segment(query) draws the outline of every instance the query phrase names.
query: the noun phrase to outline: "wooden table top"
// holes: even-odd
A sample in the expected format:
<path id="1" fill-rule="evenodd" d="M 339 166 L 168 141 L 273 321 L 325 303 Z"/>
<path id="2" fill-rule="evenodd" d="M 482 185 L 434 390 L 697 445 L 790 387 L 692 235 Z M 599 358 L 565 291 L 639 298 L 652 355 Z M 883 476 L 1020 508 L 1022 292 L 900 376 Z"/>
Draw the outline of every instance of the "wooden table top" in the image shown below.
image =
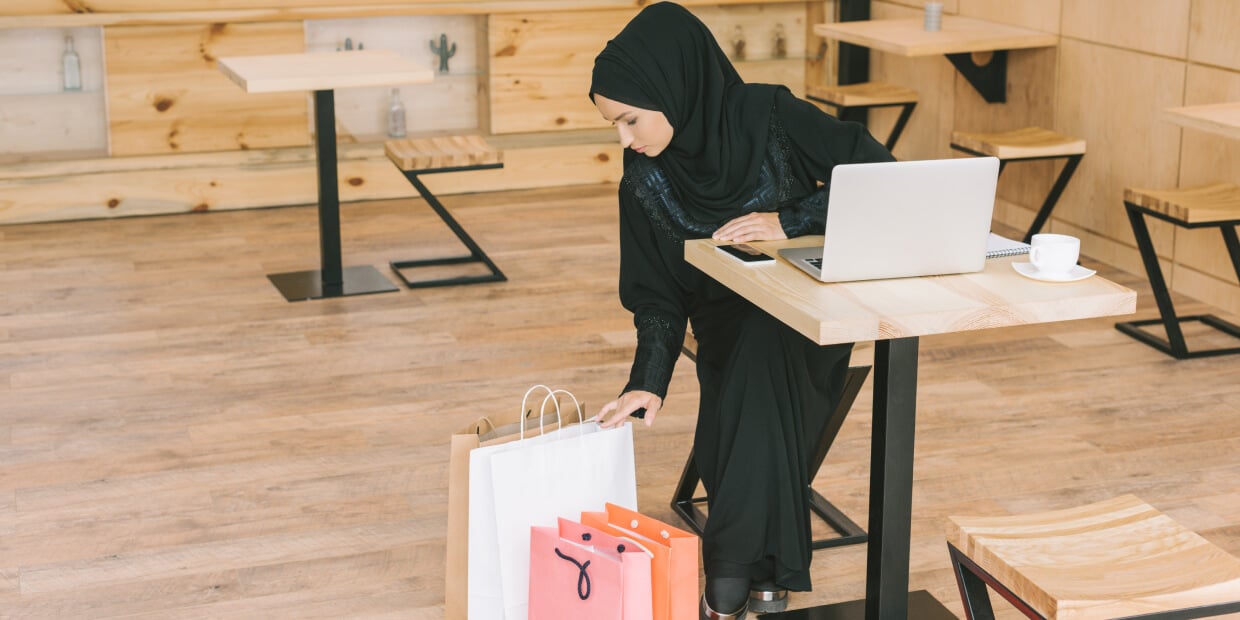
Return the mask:
<path id="1" fill-rule="evenodd" d="M 1059 35 L 966 17 L 943 15 L 941 31 L 929 32 L 923 29 L 923 19 L 873 20 L 816 24 L 813 31 L 816 35 L 908 57 L 1057 46 Z"/>
<path id="2" fill-rule="evenodd" d="M 432 82 L 433 71 L 393 51 L 377 50 L 224 57 L 218 59 L 218 69 L 248 93 L 261 93 L 324 90 L 359 87 L 383 86 Z"/>
<path id="3" fill-rule="evenodd" d="M 755 265 L 743 263 L 714 248 L 716 241 L 704 239 L 685 241 L 685 259 L 690 263 L 820 345 L 878 340 L 1129 314 L 1136 311 L 1136 292 L 1096 275 L 1074 283 L 1045 283 L 1024 278 L 1013 269 L 1010 263 L 1028 261 L 1024 256 L 988 259 L 982 273 L 827 284 L 818 282 L 783 259 Z M 756 247 L 774 256 L 779 248 L 820 245 L 822 236 L 808 236 L 790 240 L 754 243 Z"/>
<path id="4" fill-rule="evenodd" d="M 1184 126 L 1216 134 L 1235 139 L 1240 139 L 1240 102 L 1230 102 L 1226 103 L 1189 106 L 1165 109 L 1162 113 L 1162 119 Z"/>

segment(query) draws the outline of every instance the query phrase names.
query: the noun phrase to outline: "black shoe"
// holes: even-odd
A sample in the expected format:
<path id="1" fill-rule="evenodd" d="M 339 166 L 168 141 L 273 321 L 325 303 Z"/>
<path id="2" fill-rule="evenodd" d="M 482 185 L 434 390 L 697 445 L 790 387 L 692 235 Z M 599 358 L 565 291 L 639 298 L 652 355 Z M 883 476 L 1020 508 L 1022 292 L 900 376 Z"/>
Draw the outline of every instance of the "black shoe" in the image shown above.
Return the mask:
<path id="1" fill-rule="evenodd" d="M 757 613 L 772 613 L 786 611 L 788 604 L 788 591 L 776 585 L 772 582 L 756 582 L 751 589 L 747 608 L 751 609 Z"/>
<path id="2" fill-rule="evenodd" d="M 741 608 L 731 613 L 722 613 L 712 610 L 707 603 L 705 595 L 702 596 L 700 607 L 700 620 L 743 620 L 747 617 L 748 603 L 742 605 Z"/>

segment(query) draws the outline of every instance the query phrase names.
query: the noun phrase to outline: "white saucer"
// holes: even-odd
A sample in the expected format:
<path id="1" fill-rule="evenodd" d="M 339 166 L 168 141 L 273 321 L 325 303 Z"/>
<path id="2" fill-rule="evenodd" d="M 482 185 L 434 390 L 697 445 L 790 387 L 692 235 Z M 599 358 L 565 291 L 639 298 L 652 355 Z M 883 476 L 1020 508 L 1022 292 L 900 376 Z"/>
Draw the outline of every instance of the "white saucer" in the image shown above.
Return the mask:
<path id="1" fill-rule="evenodd" d="M 1046 282 L 1073 282 L 1085 279 L 1095 274 L 1095 270 L 1089 269 L 1079 265 L 1074 266 L 1071 270 L 1063 274 L 1058 274 L 1052 275 L 1041 272 L 1029 262 L 1015 262 L 1011 265 L 1017 272 L 1023 276 L 1036 280 Z"/>

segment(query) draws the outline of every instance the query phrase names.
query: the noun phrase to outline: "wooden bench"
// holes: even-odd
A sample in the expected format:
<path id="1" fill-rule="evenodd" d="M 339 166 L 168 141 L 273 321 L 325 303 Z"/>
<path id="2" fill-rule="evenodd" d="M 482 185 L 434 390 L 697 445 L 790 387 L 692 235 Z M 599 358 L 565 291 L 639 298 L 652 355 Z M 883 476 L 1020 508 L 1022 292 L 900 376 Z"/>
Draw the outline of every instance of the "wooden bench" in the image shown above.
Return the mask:
<path id="1" fill-rule="evenodd" d="M 994 618 L 987 590 L 987 584 L 1030 618 L 1085 620 L 1128 617 L 1145 619 L 1198 618 L 1240 611 L 1240 561 L 1131 494 L 1085 506 L 1036 514 L 990 517 L 950 517 L 947 538 L 951 560 L 968 619 Z"/>
<path id="2" fill-rule="evenodd" d="M 805 98 L 837 108 L 837 115 L 842 116 L 849 110 L 857 110 L 886 107 L 902 107 L 901 112 L 885 143 L 887 150 L 892 150 L 908 121 L 918 101 L 918 93 L 910 89 L 882 82 L 865 82 L 856 84 L 832 86 L 824 85 L 808 85 Z"/>
<path id="3" fill-rule="evenodd" d="M 1236 275 L 1240 280 L 1240 244 L 1237 240 L 1236 226 L 1240 224 L 1240 186 L 1226 183 L 1199 187 L 1163 190 L 1125 188 L 1124 203 L 1160 315 L 1159 319 L 1138 320 L 1116 323 L 1117 329 L 1167 354 L 1179 359 L 1240 353 L 1240 346 L 1189 351 L 1180 324 L 1184 322 L 1196 321 L 1240 339 L 1240 327 L 1210 314 L 1201 315 L 1177 316 L 1145 219 L 1149 216 L 1189 229 L 1207 227 L 1218 227 L 1231 258 Z M 1160 323 L 1165 327 L 1166 339 L 1157 337 L 1140 327 Z"/>
<path id="4" fill-rule="evenodd" d="M 1052 159 L 1066 159 L 1065 164 L 1036 215 L 1023 240 L 1029 244 L 1033 235 L 1041 231 L 1084 154 L 1086 149 L 1086 142 L 1082 139 L 1069 136 L 1039 127 L 1028 127 L 999 133 L 974 133 L 954 131 L 951 138 L 951 149 L 979 156 L 992 156 L 1000 159 L 1000 175 L 1008 161 L 1028 161 Z"/>
<path id="5" fill-rule="evenodd" d="M 419 193 L 470 252 L 468 256 L 395 261 L 390 262 L 391 268 L 409 288 L 416 288 L 501 281 L 507 281 L 506 277 L 418 177 L 425 174 L 503 168 L 502 152 L 490 146 L 482 137 L 474 135 L 398 139 L 385 141 L 385 154 L 402 172 Z M 489 273 L 422 280 L 411 280 L 404 274 L 405 270 L 459 264 L 480 263 L 486 267 Z"/>

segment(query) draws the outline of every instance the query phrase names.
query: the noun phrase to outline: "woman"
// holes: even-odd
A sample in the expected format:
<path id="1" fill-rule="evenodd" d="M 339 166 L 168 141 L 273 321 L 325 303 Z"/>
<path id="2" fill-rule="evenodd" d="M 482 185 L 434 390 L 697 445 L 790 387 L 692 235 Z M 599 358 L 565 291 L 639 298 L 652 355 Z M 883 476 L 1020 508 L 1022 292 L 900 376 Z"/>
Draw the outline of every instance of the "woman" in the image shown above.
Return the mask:
<path id="1" fill-rule="evenodd" d="M 598 415 L 604 426 L 614 426 L 633 414 L 652 424 L 661 408 L 688 322 L 698 342 L 696 367 L 701 393 L 693 456 L 708 497 L 709 515 L 702 538 L 706 585 L 702 605 L 702 618 L 742 618 L 746 612 L 751 583 L 766 589 L 810 590 L 811 559 L 807 462 L 827 416 L 838 401 L 852 345 L 819 346 L 683 262 L 684 239 L 707 237 L 732 242 L 778 239 L 824 232 L 827 187 L 832 167 L 840 163 L 888 161 L 893 157 L 858 124 L 840 122 L 777 85 L 744 84 L 706 27 L 682 6 L 663 1 L 644 8 L 595 58 L 590 97 L 604 118 L 616 124 L 626 158 L 620 190 L 620 299 L 633 314 L 639 342 L 628 382 L 619 398 L 603 406 Z"/>

